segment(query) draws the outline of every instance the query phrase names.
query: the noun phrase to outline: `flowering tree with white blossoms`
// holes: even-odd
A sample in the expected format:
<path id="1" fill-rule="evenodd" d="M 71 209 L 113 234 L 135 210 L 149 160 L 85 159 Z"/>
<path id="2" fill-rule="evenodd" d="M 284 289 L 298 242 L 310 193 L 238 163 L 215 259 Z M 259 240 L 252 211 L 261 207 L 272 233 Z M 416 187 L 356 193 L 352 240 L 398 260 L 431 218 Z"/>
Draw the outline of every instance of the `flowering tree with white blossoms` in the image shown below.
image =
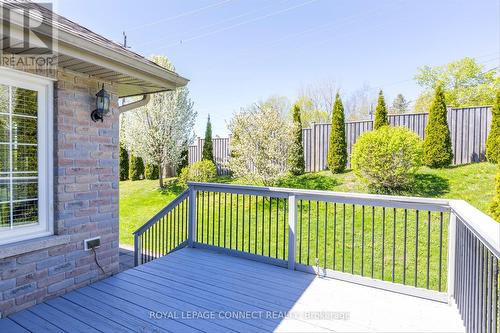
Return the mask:
<path id="1" fill-rule="evenodd" d="M 185 86 L 171 91 L 153 94 L 149 103 L 145 106 L 139 109 L 127 112 L 122 115 L 120 132 L 121 140 L 132 153 L 143 158 L 148 162 L 158 165 L 160 174 L 159 179 L 160 187 L 163 187 L 163 171 L 166 166 L 177 166 L 181 159 L 182 152 L 186 142 L 191 142 L 194 137 L 193 129 L 196 116 L 196 112 L 193 109 L 193 103 L 189 97 L 189 91 Z M 164 68 L 175 71 L 174 67 L 165 56 L 154 56 L 151 60 Z"/>
<path id="2" fill-rule="evenodd" d="M 281 98 L 272 97 L 266 101 L 255 104 L 243 109 L 234 115 L 228 126 L 232 134 L 231 139 L 231 157 L 228 163 L 231 170 L 235 176 L 262 183 L 267 186 L 274 185 L 277 179 L 288 172 L 288 150 L 293 141 L 291 135 L 290 122 L 286 120 L 287 107 Z"/>

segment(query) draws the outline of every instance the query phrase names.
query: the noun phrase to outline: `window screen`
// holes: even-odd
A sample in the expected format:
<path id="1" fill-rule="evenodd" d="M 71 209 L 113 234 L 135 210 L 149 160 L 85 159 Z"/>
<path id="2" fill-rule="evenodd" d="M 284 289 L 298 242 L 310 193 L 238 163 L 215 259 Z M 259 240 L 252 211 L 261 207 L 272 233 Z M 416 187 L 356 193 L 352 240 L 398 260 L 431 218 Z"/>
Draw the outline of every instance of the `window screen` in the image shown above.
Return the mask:
<path id="1" fill-rule="evenodd" d="M 0 231 L 9 229 L 20 228 L 24 226 L 38 224 L 38 139 L 37 135 L 38 123 L 38 92 L 31 90 L 5 85 L 0 85 Z"/>

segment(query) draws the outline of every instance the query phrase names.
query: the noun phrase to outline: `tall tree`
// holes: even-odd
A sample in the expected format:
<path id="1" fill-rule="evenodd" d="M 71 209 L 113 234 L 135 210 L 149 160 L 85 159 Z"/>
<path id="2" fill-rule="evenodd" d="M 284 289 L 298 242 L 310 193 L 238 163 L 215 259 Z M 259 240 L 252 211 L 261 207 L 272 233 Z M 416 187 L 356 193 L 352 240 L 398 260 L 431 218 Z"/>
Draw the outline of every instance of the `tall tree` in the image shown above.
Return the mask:
<path id="1" fill-rule="evenodd" d="M 159 185 L 163 188 L 163 171 L 166 167 L 178 165 L 185 142 L 190 142 L 194 136 L 193 130 L 196 113 L 193 108 L 193 103 L 189 97 L 189 91 L 185 86 L 171 91 L 153 94 L 149 103 L 143 108 L 125 113 L 121 123 L 122 128 L 120 133 L 125 146 L 135 154 L 144 157 L 145 161 L 159 166 Z M 167 69 L 175 71 L 174 67 L 166 57 L 160 56 L 155 56 L 151 59 L 159 65 Z"/>
<path id="2" fill-rule="evenodd" d="M 181 175 L 180 174 L 182 170 L 183 169 L 189 165 L 188 161 L 189 147 L 188 142 L 185 142 L 183 145 L 183 149 L 181 153 L 181 158 L 179 163 L 176 169 L 177 175 Z"/>
<path id="3" fill-rule="evenodd" d="M 434 98 L 429 113 L 429 120 L 425 130 L 424 148 L 424 163 L 430 167 L 437 168 L 449 166 L 452 162 L 453 156 L 450 133 L 447 121 L 447 106 L 446 106 L 444 89 L 442 84 L 438 84 L 435 89 Z"/>
<path id="4" fill-rule="evenodd" d="M 389 125 L 388 120 L 388 116 L 387 108 L 382 90 L 380 90 L 376 109 L 374 127 L 375 130 L 381 127 Z"/>
<path id="5" fill-rule="evenodd" d="M 208 115 L 208 118 L 206 128 L 204 141 L 202 155 L 202 160 L 207 160 L 212 161 L 215 165 L 215 163 L 213 152 L 212 129 L 210 119 L 210 115 Z"/>
<path id="6" fill-rule="evenodd" d="M 119 162 L 120 166 L 120 179 L 121 181 L 128 180 L 129 178 L 129 159 L 128 152 L 123 145 L 124 144 L 120 144 Z"/>
<path id="7" fill-rule="evenodd" d="M 458 107 L 480 105 L 490 105 L 494 103 L 496 91 L 500 86 L 500 78 L 498 75 L 498 70 L 489 70 L 479 63 L 474 58 L 467 57 L 444 65 L 434 67 L 426 66 L 419 68 L 415 77 L 416 82 L 425 89 L 417 99 L 415 107 L 417 111 L 427 111 L 432 100 L 433 90 L 439 81 L 445 90 L 445 101 L 448 106 Z"/>
<path id="8" fill-rule="evenodd" d="M 494 219 L 496 219 L 499 223 L 500 221 L 500 164 L 497 169 L 498 169 L 496 179 L 496 194 L 491 205 L 490 209 Z"/>
<path id="9" fill-rule="evenodd" d="M 133 181 L 140 180 L 143 178 L 144 174 L 144 163 L 142 158 L 131 154 L 129 162 L 130 163 L 129 170 L 129 179 Z"/>
<path id="10" fill-rule="evenodd" d="M 409 103 L 402 94 L 398 94 L 392 103 L 391 112 L 397 114 L 403 114 L 407 112 L 408 111 Z"/>
<path id="11" fill-rule="evenodd" d="M 487 139 L 486 146 L 486 156 L 488 160 L 493 163 L 500 163 L 500 90 L 498 90 L 496 96 L 495 102 L 492 108 L 492 120 L 489 134 Z"/>
<path id="12" fill-rule="evenodd" d="M 345 170 L 347 163 L 347 146 L 345 132 L 345 121 L 344 108 L 339 94 L 337 93 L 332 113 L 332 123 L 329 140 L 328 161 L 328 168 L 333 173 L 343 172 Z"/>
<path id="13" fill-rule="evenodd" d="M 302 129 L 301 114 L 301 110 L 298 104 L 295 104 L 292 108 L 293 120 L 292 131 L 293 141 L 290 147 L 289 155 L 289 159 L 290 171 L 293 175 L 300 175 L 305 172 L 305 168 L 304 151 L 302 139 Z"/>

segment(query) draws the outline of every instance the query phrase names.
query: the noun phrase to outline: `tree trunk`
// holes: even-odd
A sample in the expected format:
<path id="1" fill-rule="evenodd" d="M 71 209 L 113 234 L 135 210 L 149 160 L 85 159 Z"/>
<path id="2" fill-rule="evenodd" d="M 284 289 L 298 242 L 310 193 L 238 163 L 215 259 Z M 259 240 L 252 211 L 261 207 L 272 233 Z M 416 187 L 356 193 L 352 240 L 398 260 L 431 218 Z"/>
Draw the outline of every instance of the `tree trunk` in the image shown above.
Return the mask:
<path id="1" fill-rule="evenodd" d="M 163 172 L 162 167 L 159 163 L 158 167 L 159 177 L 159 184 L 160 188 L 163 188 L 164 184 L 163 186 Z"/>

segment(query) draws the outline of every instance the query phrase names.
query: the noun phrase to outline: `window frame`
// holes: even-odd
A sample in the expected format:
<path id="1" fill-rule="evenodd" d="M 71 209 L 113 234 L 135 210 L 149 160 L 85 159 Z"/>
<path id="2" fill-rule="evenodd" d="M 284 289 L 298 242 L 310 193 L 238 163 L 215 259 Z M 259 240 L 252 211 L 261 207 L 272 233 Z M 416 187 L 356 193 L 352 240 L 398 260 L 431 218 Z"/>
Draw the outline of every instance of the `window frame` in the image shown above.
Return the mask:
<path id="1" fill-rule="evenodd" d="M 21 226 L 5 231 L 0 231 L 0 245 L 26 240 L 53 235 L 54 234 L 53 211 L 53 143 L 53 98 L 54 80 L 36 75 L 6 68 L 0 68 L 0 84 L 22 88 L 37 91 L 37 101 L 38 105 L 37 118 L 38 191 L 38 225 L 31 225 Z"/>

